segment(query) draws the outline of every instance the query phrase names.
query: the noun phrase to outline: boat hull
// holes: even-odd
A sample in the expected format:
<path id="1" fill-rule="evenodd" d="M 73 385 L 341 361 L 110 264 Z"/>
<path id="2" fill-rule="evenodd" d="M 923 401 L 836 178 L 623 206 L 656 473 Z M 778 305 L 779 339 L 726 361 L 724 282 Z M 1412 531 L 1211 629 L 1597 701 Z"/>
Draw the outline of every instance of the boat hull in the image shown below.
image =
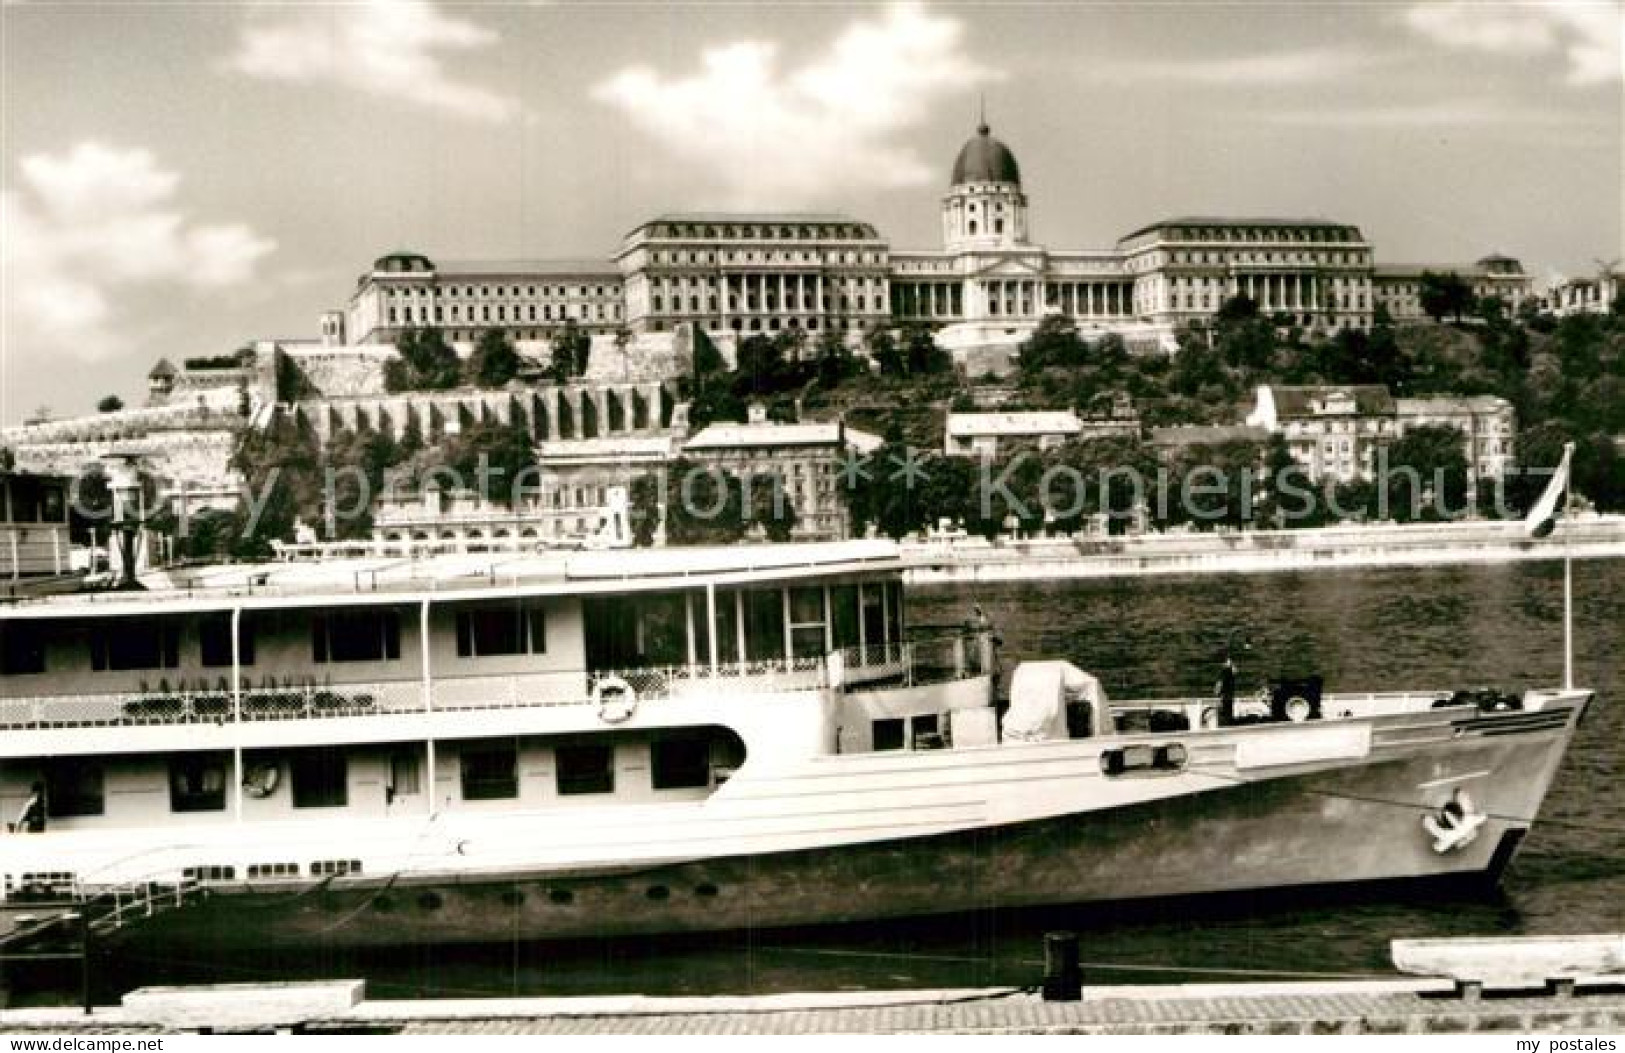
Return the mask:
<path id="1" fill-rule="evenodd" d="M 1236 779 L 1209 790 L 1108 809 L 1084 809 L 1029 821 L 827 847 L 695 859 L 674 863 L 587 871 L 334 878 L 320 884 L 220 888 L 199 905 L 159 916 L 122 934 L 134 941 L 230 947 L 360 946 L 602 937 L 798 926 L 1040 905 L 1102 902 L 1364 882 L 1498 874 L 1531 824 L 1561 759 L 1577 715 L 1557 726 L 1507 724 L 1498 735 L 1470 734 L 1446 749 L 1429 749 L 1266 778 Z M 1464 787 L 1483 821 L 1470 841 L 1440 850 L 1424 822 Z"/>

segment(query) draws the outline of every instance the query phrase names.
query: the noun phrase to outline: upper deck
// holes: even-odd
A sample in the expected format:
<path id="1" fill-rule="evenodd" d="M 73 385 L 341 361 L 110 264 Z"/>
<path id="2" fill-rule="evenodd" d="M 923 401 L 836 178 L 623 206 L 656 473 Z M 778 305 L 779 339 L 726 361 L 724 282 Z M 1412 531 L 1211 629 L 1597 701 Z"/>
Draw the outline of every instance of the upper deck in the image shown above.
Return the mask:
<path id="1" fill-rule="evenodd" d="M 356 604 L 438 602 L 506 596 L 534 597 L 624 593 L 729 586 L 850 574 L 883 574 L 904 569 L 897 545 L 887 541 L 859 540 L 839 542 L 692 548 L 639 549 L 572 553 L 557 552 L 452 554 L 175 567 L 142 575 L 142 591 L 105 590 L 5 598 L 0 603 L 0 624 L 15 619 L 140 615 L 161 607 L 166 611 L 251 610 Z"/>

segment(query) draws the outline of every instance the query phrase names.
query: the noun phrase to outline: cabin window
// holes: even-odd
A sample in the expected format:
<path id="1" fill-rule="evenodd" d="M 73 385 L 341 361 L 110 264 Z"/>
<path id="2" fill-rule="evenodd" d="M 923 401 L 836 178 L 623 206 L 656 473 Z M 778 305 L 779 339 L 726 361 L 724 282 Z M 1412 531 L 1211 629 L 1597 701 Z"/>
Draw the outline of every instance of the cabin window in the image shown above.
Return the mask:
<path id="1" fill-rule="evenodd" d="M 887 718 L 873 721 L 872 726 L 872 750 L 877 751 L 889 751 L 905 749 L 905 721 L 901 718 Z"/>
<path id="2" fill-rule="evenodd" d="M 117 671 L 176 668 L 179 664 L 179 626 L 174 620 L 161 618 L 127 618 L 106 623 L 90 630 L 89 642 L 92 668 L 98 671 Z"/>
<path id="3" fill-rule="evenodd" d="M 421 770 L 420 757 L 414 753 L 401 752 L 392 755 L 390 761 L 390 780 L 387 788 L 389 800 L 406 795 L 416 795 L 421 792 Z"/>
<path id="4" fill-rule="evenodd" d="M 400 621 L 398 612 L 391 610 L 340 610 L 312 618 L 312 641 L 314 662 L 332 663 L 395 660 L 400 657 Z"/>
<path id="5" fill-rule="evenodd" d="M 734 663 L 740 660 L 738 628 L 739 624 L 738 615 L 739 593 L 734 590 L 718 590 L 715 595 L 716 619 L 717 653 L 719 662 Z"/>
<path id="6" fill-rule="evenodd" d="M 657 740 L 651 743 L 652 788 L 656 790 L 710 787 L 710 743 L 703 737 L 683 736 Z"/>
<path id="7" fill-rule="evenodd" d="M 789 612 L 792 655 L 799 658 L 823 656 L 826 652 L 826 628 L 825 593 L 822 586 L 803 586 L 789 589 Z"/>
<path id="8" fill-rule="evenodd" d="M 12 623 L 0 623 L 0 673 L 7 675 L 35 674 L 46 672 L 46 636 L 40 625 L 24 622 Z"/>
<path id="9" fill-rule="evenodd" d="M 687 616 L 683 597 L 680 593 L 641 597 L 638 606 L 638 654 L 642 665 L 679 665 L 688 663 L 688 643 Z"/>
<path id="10" fill-rule="evenodd" d="M 859 621 L 858 592 L 856 585 L 841 585 L 830 588 L 834 644 L 838 648 L 859 646 L 860 642 L 858 627 Z"/>
<path id="11" fill-rule="evenodd" d="M 613 747 L 606 745 L 580 744 L 555 747 L 555 760 L 557 791 L 561 796 L 614 793 Z"/>
<path id="12" fill-rule="evenodd" d="M 782 590 L 753 589 L 744 592 L 746 648 L 745 658 L 750 661 L 782 660 L 785 656 L 785 616 Z"/>
<path id="13" fill-rule="evenodd" d="M 208 668 L 230 667 L 233 663 L 231 632 L 232 615 L 228 612 L 206 614 L 198 623 L 198 633 L 201 665 Z M 238 631 L 239 659 L 242 666 L 254 665 L 254 637 L 249 618 L 245 615 L 241 618 Z"/>
<path id="14" fill-rule="evenodd" d="M 347 803 L 347 758 L 341 749 L 310 749 L 293 754 L 289 763 L 292 800 L 294 808 L 344 807 Z"/>
<path id="15" fill-rule="evenodd" d="M 462 798 L 469 801 L 517 798 L 518 794 L 518 776 L 517 749 L 513 744 L 464 747 L 460 755 Z"/>
<path id="16" fill-rule="evenodd" d="M 105 813 L 104 788 L 104 772 L 101 766 L 80 758 L 63 758 L 47 762 L 44 771 L 48 815 L 53 818 L 89 816 L 99 816 Z"/>
<path id="17" fill-rule="evenodd" d="M 888 642 L 884 590 L 880 584 L 871 584 L 863 587 L 861 591 L 862 627 L 865 645 L 869 648 L 877 648 Z"/>
<path id="18" fill-rule="evenodd" d="M 169 764 L 170 803 L 172 811 L 179 813 L 190 812 L 219 811 L 225 809 L 226 760 L 218 754 L 175 756 Z"/>
<path id="19" fill-rule="evenodd" d="M 469 658 L 546 653 L 545 617 L 543 607 L 538 604 L 521 603 L 494 607 L 477 607 L 458 611 L 456 618 L 456 643 L 458 657 Z"/>
<path id="20" fill-rule="evenodd" d="M 695 662 L 708 663 L 710 659 L 710 627 L 706 604 L 706 596 L 702 593 L 691 593 L 689 599 L 689 622 L 693 630 L 693 652 Z"/>

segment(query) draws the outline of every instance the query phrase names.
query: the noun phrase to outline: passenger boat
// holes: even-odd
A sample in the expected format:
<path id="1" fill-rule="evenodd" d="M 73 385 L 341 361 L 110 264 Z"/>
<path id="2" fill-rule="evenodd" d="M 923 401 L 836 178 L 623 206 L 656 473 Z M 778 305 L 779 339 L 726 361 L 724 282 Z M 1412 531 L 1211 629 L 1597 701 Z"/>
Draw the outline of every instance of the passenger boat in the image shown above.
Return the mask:
<path id="1" fill-rule="evenodd" d="M 900 553 L 888 542 L 852 542 L 545 554 L 455 554 L 173 569 L 144 575 L 145 589 L 19 599 L 0 608 L 5 673 L 0 698 L 0 805 L 10 819 L 42 785 L 46 828 L 0 836 L 0 894 L 11 912 L 48 902 L 145 904 L 126 938 L 251 947 L 486 941 L 788 926 L 1002 907 L 1499 872 L 1532 824 L 1591 694 L 1561 687 L 1486 698 L 1449 691 L 1282 697 L 1272 713 L 1215 725 L 1213 698 L 1110 702 L 1097 679 L 1063 662 L 1022 662 L 1000 700 L 997 644 L 984 618 L 929 632 L 905 624 Z"/>

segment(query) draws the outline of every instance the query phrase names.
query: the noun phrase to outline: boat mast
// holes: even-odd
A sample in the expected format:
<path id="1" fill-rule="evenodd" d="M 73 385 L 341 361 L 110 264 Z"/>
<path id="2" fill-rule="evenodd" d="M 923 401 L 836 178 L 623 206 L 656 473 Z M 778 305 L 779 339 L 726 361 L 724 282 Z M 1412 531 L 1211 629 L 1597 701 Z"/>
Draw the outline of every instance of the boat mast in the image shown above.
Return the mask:
<path id="1" fill-rule="evenodd" d="M 1569 467 L 1569 476 L 1565 481 L 1562 516 L 1564 580 L 1564 690 L 1572 690 L 1574 686 L 1573 663 L 1574 659 L 1572 554 L 1571 547 L 1572 477 L 1573 470 L 1571 460 L 1574 448 L 1573 442 L 1565 445 L 1565 460 Z"/>

